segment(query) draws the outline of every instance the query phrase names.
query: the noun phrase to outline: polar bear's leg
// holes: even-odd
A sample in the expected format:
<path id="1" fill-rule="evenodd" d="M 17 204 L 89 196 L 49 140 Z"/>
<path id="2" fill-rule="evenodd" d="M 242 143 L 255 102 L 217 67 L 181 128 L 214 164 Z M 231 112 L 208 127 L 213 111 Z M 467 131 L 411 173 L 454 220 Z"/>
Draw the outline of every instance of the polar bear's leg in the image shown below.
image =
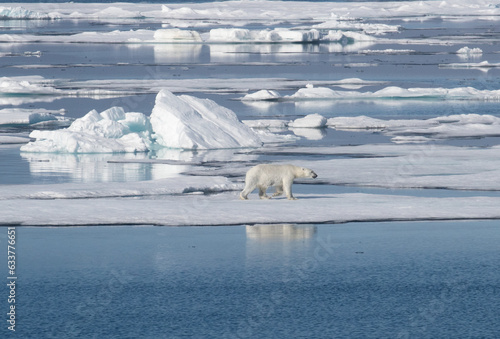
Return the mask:
<path id="1" fill-rule="evenodd" d="M 292 189 L 293 179 L 291 180 L 286 180 L 283 182 L 283 186 L 284 192 L 288 200 L 297 200 L 297 198 L 293 197 L 292 193 Z"/>
<path id="2" fill-rule="evenodd" d="M 283 185 L 276 185 L 275 187 L 276 191 L 275 192 L 272 196 L 272 197 L 279 196 L 283 194 Z"/>
<path id="3" fill-rule="evenodd" d="M 240 194 L 240 199 L 245 200 L 249 199 L 248 198 L 247 196 L 256 188 L 256 185 L 254 184 L 246 184 L 244 189 L 243 190 Z"/>
<path id="4" fill-rule="evenodd" d="M 259 195 L 260 199 L 270 199 L 269 195 L 268 197 L 266 193 L 267 187 L 265 186 L 259 186 Z"/>

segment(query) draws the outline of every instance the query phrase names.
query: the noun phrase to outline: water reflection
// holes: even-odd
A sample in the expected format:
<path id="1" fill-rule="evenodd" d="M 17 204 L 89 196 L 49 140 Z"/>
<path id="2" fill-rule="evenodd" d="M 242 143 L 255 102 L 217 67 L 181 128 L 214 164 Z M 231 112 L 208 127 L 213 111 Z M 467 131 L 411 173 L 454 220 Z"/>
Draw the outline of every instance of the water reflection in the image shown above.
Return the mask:
<path id="1" fill-rule="evenodd" d="M 261 242 L 264 241 L 277 241 L 288 242 L 296 240 L 308 240 L 314 237 L 317 231 L 317 226 L 302 226 L 294 224 L 276 224 L 274 225 L 262 225 L 246 226 L 246 235 L 247 239 Z"/>
<path id="2" fill-rule="evenodd" d="M 185 165 L 178 165 L 155 163 L 148 162 L 148 155 L 144 153 L 134 154 L 66 154 L 44 153 L 21 153 L 22 158 L 28 162 L 31 175 L 41 182 L 82 182 L 86 183 L 95 182 L 120 182 L 153 180 L 174 177 L 187 170 Z"/>
<path id="3" fill-rule="evenodd" d="M 154 58 L 156 63 L 195 63 L 200 62 L 201 57 L 202 53 L 202 45 L 196 44 L 156 44 L 154 47 Z"/>
<path id="4" fill-rule="evenodd" d="M 326 131 L 325 128 L 290 128 L 291 131 L 297 136 L 305 138 L 309 140 L 319 140 L 323 139 L 326 135 Z"/>
<path id="5" fill-rule="evenodd" d="M 273 225 L 264 225 L 246 226 L 246 267 L 249 274 L 253 274 L 253 268 L 259 269 L 264 266 L 273 267 L 276 272 L 276 276 L 280 278 L 290 275 L 290 269 L 296 265 L 298 258 L 309 257 L 315 245 L 315 241 L 317 230 L 317 226 L 305 226 L 293 224 L 277 224 Z"/>

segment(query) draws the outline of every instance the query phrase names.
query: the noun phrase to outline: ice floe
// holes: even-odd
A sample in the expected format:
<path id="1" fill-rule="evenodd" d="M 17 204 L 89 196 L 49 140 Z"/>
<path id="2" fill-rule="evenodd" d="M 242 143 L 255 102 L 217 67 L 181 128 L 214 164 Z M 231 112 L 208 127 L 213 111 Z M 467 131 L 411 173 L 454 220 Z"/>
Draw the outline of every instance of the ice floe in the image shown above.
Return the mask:
<path id="1" fill-rule="evenodd" d="M 270 30 L 264 30 L 258 31 L 239 28 L 232 28 L 230 29 L 222 28 L 212 29 L 209 34 L 208 42 L 274 42 L 272 43 L 281 42 L 289 43 L 292 42 L 316 42 L 320 40 L 321 36 L 319 31 L 313 29 L 305 31 L 301 30 L 278 29 Z"/>
<path id="2" fill-rule="evenodd" d="M 446 99 L 451 100 L 455 99 L 466 100 L 500 100 L 500 90 L 481 90 L 471 87 L 444 88 L 440 87 L 432 88 L 403 88 L 395 86 L 389 86 L 374 92 L 344 91 L 340 91 L 325 87 L 305 86 L 307 87 L 299 89 L 295 94 L 278 97 L 274 95 L 273 100 L 290 100 L 294 101 L 324 99 L 334 100 L 349 99 L 389 99 L 393 98 L 410 99 L 427 98 Z M 260 95 L 252 93 L 242 98 L 242 100 L 259 100 Z M 269 100 L 265 96 L 260 100 Z"/>
<path id="3" fill-rule="evenodd" d="M 246 125 L 255 129 L 266 129 L 272 131 L 282 131 L 288 129 L 292 130 L 295 134 L 311 139 L 321 139 L 322 133 L 313 131 L 300 131 L 300 129 L 316 129 L 326 127 L 338 130 L 351 131 L 377 130 L 386 135 L 391 136 L 394 143 L 423 143 L 443 139 L 500 136 L 500 118 L 490 115 L 466 114 L 443 116 L 427 119 L 380 119 L 364 116 L 326 118 L 316 113 L 295 120 L 263 119 L 247 120 L 243 121 Z"/>
<path id="4" fill-rule="evenodd" d="M 225 148 L 258 147 L 262 144 L 260 138 L 248 127 L 239 121 L 234 112 L 217 104 L 213 101 L 208 99 L 201 99 L 185 95 L 177 96 L 166 90 L 162 90 L 157 96 L 155 105 L 151 115 L 151 122 L 156 142 L 164 147 L 190 149 L 210 149 Z"/>
<path id="5" fill-rule="evenodd" d="M 306 116 L 302 118 L 299 118 L 295 120 L 288 123 L 288 126 L 294 128 L 322 128 L 326 126 L 327 120 L 326 118 L 319 114 L 315 113 Z"/>
<path id="6" fill-rule="evenodd" d="M 462 48 L 460 48 L 457 52 L 457 54 L 467 56 L 475 55 L 479 56 L 483 53 L 482 49 L 478 48 L 470 48 L 466 46 Z"/>
<path id="7" fill-rule="evenodd" d="M 29 10 L 25 8 L 21 7 L 6 7 L 0 6 L 0 19 L 5 20 L 10 20 L 14 19 L 19 20 L 23 19 L 24 20 L 36 20 L 51 19 L 55 19 L 59 16 L 36 11 Z"/>
<path id="8" fill-rule="evenodd" d="M 446 1 L 390 2 L 363 2 L 362 7 L 357 3 L 335 2 L 328 3 L 320 2 L 298 2 L 266 1 L 264 7 L 261 1 L 246 1 L 194 3 L 173 3 L 166 5 L 142 3 L 84 3 L 63 3 L 53 4 L 27 3 L 22 6 L 29 10 L 42 13 L 51 12 L 57 12 L 62 19 L 69 19 L 121 18 L 162 19 L 166 20 L 173 19 L 194 20 L 198 21 L 208 18 L 229 24 L 238 21 L 243 21 L 264 23 L 275 22 L 299 22 L 304 19 L 314 20 L 332 24 L 345 21 L 350 22 L 357 18 L 402 18 L 416 20 L 428 18 L 430 13 L 435 17 L 446 19 L 452 16 L 482 16 L 491 17 L 500 14 L 500 7 L 488 0 L 480 0 L 472 2 L 464 0 L 444 0 Z M 17 8 L 19 4 L 5 4 Z"/>
<path id="9" fill-rule="evenodd" d="M 29 109 L 9 108 L 9 109 L 0 109 L 0 125 L 39 125 L 43 124 L 60 126 L 69 125 L 72 120 L 63 116 L 65 112 L 64 110 L 56 111 L 41 109 Z"/>
<path id="10" fill-rule="evenodd" d="M 76 120 L 66 129 L 56 130 L 35 130 L 30 133 L 30 138 L 37 139 L 21 147 L 22 152 L 86 153 L 140 152 L 145 152 L 149 150 L 152 144 L 151 137 L 151 129 L 148 119 L 141 113 L 125 113 L 123 109 L 118 107 L 113 107 L 99 114 L 96 110 L 92 110 L 83 117 Z"/>
<path id="11" fill-rule="evenodd" d="M 0 78 L 0 96 L 5 95 L 22 95 L 26 94 L 35 95 L 52 95 L 59 94 L 62 92 L 47 84 L 51 81 L 46 81 L 43 77 L 39 76 L 27 77 L 4 77 Z"/>
<path id="12" fill-rule="evenodd" d="M 100 113 L 93 110 L 81 118 L 77 119 L 66 129 L 47 131 L 35 130 L 29 136 L 36 140 L 25 145 L 20 149 L 25 152 L 98 153 L 141 152 L 146 152 L 154 148 L 163 147 L 185 149 L 209 149 L 232 148 L 258 147 L 262 145 L 261 137 L 247 126 L 240 122 L 234 112 L 208 99 L 202 99 L 185 95 L 177 96 L 167 90 L 161 90 L 156 97 L 156 102 L 150 117 L 138 112 L 126 112 L 120 107 L 113 107 Z"/>
<path id="13" fill-rule="evenodd" d="M 200 195 L 166 196 L 161 199 L 149 198 L 137 199 L 109 198 L 87 199 L 82 203 L 75 199 L 57 198 L 57 192 L 49 191 L 47 195 L 48 199 L 44 199 L 44 192 L 39 192 L 38 198 L 25 198 L 5 200 L 0 200 L 0 207 L 3 212 L 2 225 L 51 226 L 116 225 L 206 226 L 211 225 L 248 225 L 268 223 L 338 223 L 368 221 L 498 219 L 500 215 L 498 207 L 500 199 L 495 197 L 435 198 L 354 193 L 346 194 L 307 194 L 297 195 L 299 200 L 293 202 L 283 199 L 264 201 L 257 199 L 242 201 L 237 198 L 237 193 L 230 193 L 207 196 Z M 168 185 L 175 184 L 175 180 L 166 182 L 157 182 L 157 186 L 167 190 Z M 192 190 L 199 189 L 193 183 Z M 139 193 L 131 190 L 132 195 Z M 99 193 L 101 188 L 95 187 Z M 36 193 L 31 194 L 36 197 Z"/>

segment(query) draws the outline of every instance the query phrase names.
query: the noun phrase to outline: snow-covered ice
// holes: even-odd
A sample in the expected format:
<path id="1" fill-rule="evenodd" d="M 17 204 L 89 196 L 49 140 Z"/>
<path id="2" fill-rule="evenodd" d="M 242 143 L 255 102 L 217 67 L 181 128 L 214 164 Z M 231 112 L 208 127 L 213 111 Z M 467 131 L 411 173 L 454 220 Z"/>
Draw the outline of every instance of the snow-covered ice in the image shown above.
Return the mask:
<path id="1" fill-rule="evenodd" d="M 148 119 L 141 113 L 125 113 L 123 109 L 118 107 L 113 107 L 99 114 L 97 111 L 93 110 L 83 117 L 76 120 L 66 129 L 54 130 L 34 130 L 29 136 L 35 140 L 21 147 L 21 151 L 28 152 L 96 153 L 131 152 L 145 152 L 149 150 L 152 143 L 151 139 L 151 129 Z"/>
<path id="2" fill-rule="evenodd" d="M 144 152 L 161 147 L 185 149 L 212 149 L 258 147 L 262 145 L 261 137 L 238 119 L 234 112 L 208 99 L 202 99 L 185 95 L 177 96 L 165 89 L 159 92 L 156 98 L 156 102 L 150 117 L 138 112 L 126 112 L 120 107 L 113 107 L 100 113 L 93 109 L 83 117 L 75 120 L 67 129 L 55 130 L 36 130 L 30 133 L 30 137 L 36 140 L 25 145 L 20 149 L 25 152 L 99 153 Z"/>
<path id="3" fill-rule="evenodd" d="M 64 116 L 64 111 L 54 111 L 42 109 L 30 109 L 10 108 L 0 109 L 0 125 L 43 125 L 41 124 L 62 126 L 70 124 L 71 120 L 65 117 Z"/>
<path id="4" fill-rule="evenodd" d="M 239 121 L 234 112 L 217 104 L 213 101 L 208 99 L 200 99 L 187 95 L 177 96 L 166 90 L 162 90 L 157 96 L 155 106 L 151 115 L 151 123 L 156 141 L 161 146 L 172 148 L 195 149 L 237 148 L 246 147 L 259 147 L 262 143 L 258 135 L 245 125 Z"/>
<path id="5" fill-rule="evenodd" d="M 374 92 L 346 91 L 340 91 L 325 87 L 305 86 L 307 87 L 299 89 L 295 94 L 278 97 L 277 95 L 272 98 L 275 100 L 288 100 L 295 101 L 325 99 L 333 100 L 352 99 L 379 99 L 402 98 L 414 99 L 423 98 L 431 98 L 452 100 L 454 99 L 477 100 L 500 100 L 500 90 L 481 90 L 471 87 L 444 88 L 440 87 L 432 88 L 404 88 L 396 86 L 389 86 Z M 269 98 L 258 92 L 244 97 L 243 100 L 269 100 Z"/>

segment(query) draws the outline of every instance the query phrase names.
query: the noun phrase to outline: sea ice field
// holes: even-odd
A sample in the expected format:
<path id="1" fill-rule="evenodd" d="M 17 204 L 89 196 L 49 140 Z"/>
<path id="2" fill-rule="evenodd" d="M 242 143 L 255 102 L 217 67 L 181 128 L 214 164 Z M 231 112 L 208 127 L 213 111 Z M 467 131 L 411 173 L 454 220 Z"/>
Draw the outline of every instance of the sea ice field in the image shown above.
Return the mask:
<path id="1" fill-rule="evenodd" d="M 490 0 L 351 2 L 303 1 L 245 1 L 138 3 L 0 3 L 0 226 L 18 228 L 20 272 L 30 282 L 20 283 L 19 331 L 24 337 L 173 338 L 189 336 L 204 338 L 369 338 L 496 338 L 500 333 L 500 322 L 491 316 L 498 307 L 497 241 L 500 211 L 500 4 Z M 262 201 L 254 191 L 246 202 L 239 199 L 247 169 L 261 163 L 293 164 L 313 169 L 319 177 L 294 181 L 294 202 L 282 196 Z M 55 324 L 49 313 L 39 314 L 44 306 L 62 316 Z M 145 305 L 140 298 L 125 298 L 145 287 Z M 69 298 L 63 308 L 53 289 Z M 145 318 L 146 323 L 133 329 L 133 321 Z M 327 252 L 324 260 L 317 256 L 319 247 Z M 126 311 L 112 307 L 121 300 Z M 0 235 L 2 247 L 8 231 Z M 336 246 L 325 248 L 331 238 Z"/>

